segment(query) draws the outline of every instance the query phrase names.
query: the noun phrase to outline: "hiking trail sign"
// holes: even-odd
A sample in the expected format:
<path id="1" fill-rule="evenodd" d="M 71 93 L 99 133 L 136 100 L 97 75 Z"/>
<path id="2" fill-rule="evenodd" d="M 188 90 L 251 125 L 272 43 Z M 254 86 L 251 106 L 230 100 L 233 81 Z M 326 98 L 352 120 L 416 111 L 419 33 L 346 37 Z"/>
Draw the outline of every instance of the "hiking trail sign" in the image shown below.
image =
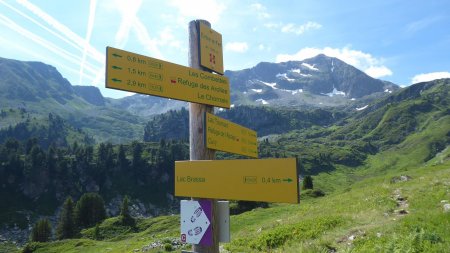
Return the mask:
<path id="1" fill-rule="evenodd" d="M 200 64 L 205 67 L 213 71 L 223 75 L 224 73 L 223 60 L 222 39 L 222 35 L 209 27 L 202 23 L 199 23 L 200 29 L 200 35 L 199 33 L 200 39 Z"/>
<path id="2" fill-rule="evenodd" d="M 205 139 L 207 148 L 243 155 L 255 158 L 258 158 L 257 136 L 256 132 L 227 120 L 221 118 L 210 113 L 206 113 L 205 116 L 206 117 L 205 121 L 206 137 Z"/>
<path id="3" fill-rule="evenodd" d="M 252 159 L 230 160 L 209 160 L 187 161 L 175 161 L 175 196 L 185 196 L 203 198 L 235 200 L 261 201 L 268 202 L 299 203 L 299 189 L 297 175 L 297 167 L 295 158 L 281 158 L 277 159 Z"/>
<path id="4" fill-rule="evenodd" d="M 230 108 L 230 94 L 229 81 L 226 77 L 164 61 L 118 49 L 107 46 L 106 52 L 107 58 L 105 83 L 107 88 L 129 91 L 145 94 L 210 105 L 225 108 Z"/>

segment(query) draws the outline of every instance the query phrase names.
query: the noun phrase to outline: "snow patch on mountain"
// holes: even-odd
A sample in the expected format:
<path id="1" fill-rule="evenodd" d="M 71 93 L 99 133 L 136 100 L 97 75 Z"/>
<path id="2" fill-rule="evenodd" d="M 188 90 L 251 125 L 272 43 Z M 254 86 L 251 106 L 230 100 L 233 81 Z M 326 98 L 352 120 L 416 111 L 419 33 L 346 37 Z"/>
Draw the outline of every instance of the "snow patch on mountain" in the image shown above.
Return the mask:
<path id="1" fill-rule="evenodd" d="M 321 93 L 330 97 L 332 97 L 338 95 L 340 95 L 345 96 L 346 94 L 345 92 L 337 90 L 334 86 L 333 89 L 333 91 L 329 93 Z"/>
<path id="2" fill-rule="evenodd" d="M 281 89 L 281 91 L 287 92 L 292 94 L 293 95 L 297 94 L 298 93 L 303 93 L 303 89 L 291 90 L 289 90 Z"/>
<path id="3" fill-rule="evenodd" d="M 385 89 L 384 92 L 387 93 L 392 93 L 392 91 L 388 89 Z"/>
<path id="4" fill-rule="evenodd" d="M 364 106 L 359 108 L 356 108 L 357 111 L 360 111 L 365 109 L 369 106 L 367 105 Z"/>
<path id="5" fill-rule="evenodd" d="M 289 71 L 291 72 L 300 74 L 301 72 L 301 70 L 299 69 L 290 69 Z"/>
<path id="6" fill-rule="evenodd" d="M 276 83 L 270 83 L 264 82 L 259 80 L 259 82 L 263 83 L 263 84 L 268 86 L 274 89 L 279 89 L 276 87 L 274 87 L 278 84 Z"/>
<path id="7" fill-rule="evenodd" d="M 262 91 L 262 89 L 250 89 L 253 91 L 257 93 L 261 93 Z"/>
<path id="8" fill-rule="evenodd" d="M 334 61 L 332 59 L 332 63 L 331 72 L 334 72 Z"/>
<path id="9" fill-rule="evenodd" d="M 280 73 L 275 76 L 280 79 L 284 79 L 290 82 L 294 82 L 295 80 L 296 79 L 292 79 L 287 77 L 287 73 L 284 73 L 280 74 Z"/>
<path id="10" fill-rule="evenodd" d="M 315 63 L 314 65 L 311 65 L 307 63 L 302 63 L 301 65 L 310 69 L 310 70 L 319 71 L 319 69 L 315 67 Z"/>
<path id="11" fill-rule="evenodd" d="M 263 99 L 258 99 L 254 101 L 256 102 L 260 102 L 264 105 L 266 105 L 270 103 Z"/>

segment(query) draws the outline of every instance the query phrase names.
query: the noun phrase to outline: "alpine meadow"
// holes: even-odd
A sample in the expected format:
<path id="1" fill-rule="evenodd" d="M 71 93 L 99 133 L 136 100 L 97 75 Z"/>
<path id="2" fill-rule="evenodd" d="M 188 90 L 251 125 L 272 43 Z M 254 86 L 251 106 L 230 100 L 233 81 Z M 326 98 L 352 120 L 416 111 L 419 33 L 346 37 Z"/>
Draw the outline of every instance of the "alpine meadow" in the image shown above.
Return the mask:
<path id="1" fill-rule="evenodd" d="M 450 74 L 448 25 L 450 17 L 444 12 L 450 8 L 446 0 L 412 1 L 408 5 L 384 0 L 375 3 L 299 1 L 287 4 L 279 1 L 131 1 L 127 2 L 94 0 L 74 4 L 0 0 L 0 80 L 0 253 L 245 252 L 325 252 L 450 252 Z"/>

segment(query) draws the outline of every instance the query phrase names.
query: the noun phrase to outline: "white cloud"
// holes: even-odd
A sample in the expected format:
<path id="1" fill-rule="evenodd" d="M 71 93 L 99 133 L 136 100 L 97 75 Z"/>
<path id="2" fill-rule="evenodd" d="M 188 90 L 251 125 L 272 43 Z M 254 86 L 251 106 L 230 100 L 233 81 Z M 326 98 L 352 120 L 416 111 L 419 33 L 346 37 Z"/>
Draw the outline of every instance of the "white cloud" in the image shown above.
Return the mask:
<path id="1" fill-rule="evenodd" d="M 114 6 L 121 15 L 121 22 L 118 30 L 115 37 L 115 46 L 119 48 L 124 48 L 128 41 L 131 31 L 133 31 L 136 36 L 138 41 L 145 49 L 149 54 L 155 57 L 160 58 L 164 58 L 161 52 L 158 47 L 158 40 L 151 37 L 146 27 L 142 22 L 137 16 L 137 14 L 142 4 L 142 0 L 130 1 L 124 1 L 116 0 Z"/>
<path id="2" fill-rule="evenodd" d="M 82 58 L 62 48 L 39 36 L 27 29 L 19 25 L 15 22 L 0 13 L 0 23 L 20 34 L 26 38 L 45 48 L 51 52 L 66 60 L 67 62 L 71 62 L 73 64 L 78 64 Z M 86 64 L 85 69 L 91 73 L 95 73 L 95 69 L 91 64 Z M 82 73 L 86 76 L 88 74 Z"/>
<path id="3" fill-rule="evenodd" d="M 279 30 L 284 33 L 292 33 L 298 35 L 300 35 L 308 31 L 320 29 L 323 26 L 317 22 L 309 21 L 303 24 L 299 25 L 298 25 L 291 23 L 286 24 L 280 23 L 276 23 L 272 22 L 263 24 L 264 27 L 271 30 Z"/>
<path id="4" fill-rule="evenodd" d="M 223 1 L 217 0 L 192 0 L 188 1 L 184 0 L 172 0 L 168 3 L 177 9 L 180 15 L 179 18 L 181 18 L 180 23 L 186 24 L 188 20 L 199 19 L 203 19 L 208 21 L 212 24 L 217 23 L 220 19 L 221 15 L 226 8 L 226 6 Z"/>
<path id="5" fill-rule="evenodd" d="M 300 61 L 309 58 L 311 58 L 319 54 L 324 54 L 330 57 L 334 57 L 339 59 L 363 71 L 370 76 L 375 78 L 379 78 L 385 76 L 389 76 L 393 74 L 391 70 L 387 67 L 383 65 L 384 60 L 380 58 L 376 58 L 370 54 L 362 52 L 363 51 L 353 50 L 348 47 L 340 48 L 333 48 L 329 47 L 321 48 L 312 48 L 308 47 L 302 49 L 296 53 L 291 55 L 287 54 L 280 54 L 276 56 L 276 62 L 283 62 L 292 60 L 296 60 Z"/>
<path id="6" fill-rule="evenodd" d="M 160 32 L 158 41 L 158 45 L 164 46 L 168 46 L 182 50 L 182 43 L 181 41 L 176 39 L 174 34 L 170 27 L 166 27 Z"/>
<path id="7" fill-rule="evenodd" d="M 97 1 L 95 0 L 91 0 L 89 8 L 89 13 L 87 31 L 85 39 L 86 43 L 84 46 L 82 58 L 80 65 L 79 82 L 78 84 L 80 85 L 82 84 L 82 80 L 86 58 L 87 52 L 88 49 L 86 45 L 89 45 L 92 32 L 94 24 L 95 16 Z"/>
<path id="8" fill-rule="evenodd" d="M 121 22 L 115 36 L 115 46 L 119 48 L 124 48 L 128 40 L 131 29 L 137 18 L 137 13 L 140 8 L 142 1 L 114 1 L 113 7 L 120 13 L 121 17 Z"/>
<path id="9" fill-rule="evenodd" d="M 406 32 L 410 34 L 412 34 L 424 29 L 425 29 L 430 26 L 439 21 L 442 19 L 442 16 L 432 16 L 424 18 L 421 19 L 408 24 L 406 28 Z"/>
<path id="10" fill-rule="evenodd" d="M 266 19 L 271 17 L 269 13 L 267 12 L 267 8 L 261 4 L 259 3 L 255 3 L 250 5 L 250 9 L 255 12 L 258 17 L 258 18 L 262 19 Z"/>
<path id="11" fill-rule="evenodd" d="M 243 53 L 247 51 L 248 49 L 248 44 L 245 42 L 230 42 L 225 45 L 225 50 L 241 53 Z"/>
<path id="12" fill-rule="evenodd" d="M 450 78 L 450 72 L 431 72 L 433 73 L 429 73 L 419 74 L 417 75 L 412 78 L 412 84 L 422 82 L 430 81 L 443 78 Z"/>
<path id="13" fill-rule="evenodd" d="M 316 22 L 308 21 L 307 23 L 300 25 L 298 25 L 298 26 L 292 23 L 285 25 L 281 28 L 281 31 L 284 33 L 293 33 L 297 35 L 300 35 L 307 31 L 315 29 L 319 29 L 323 26 L 322 25 Z"/>
<path id="14" fill-rule="evenodd" d="M 366 74 L 372 77 L 377 78 L 385 76 L 390 76 L 393 74 L 392 71 L 385 66 L 372 66 L 370 67 L 364 71 Z"/>
<path id="15" fill-rule="evenodd" d="M 81 37 L 76 34 L 66 26 L 64 25 L 35 5 L 31 3 L 26 0 L 19 0 L 18 3 L 35 15 L 44 21 L 54 30 L 58 32 L 63 36 L 70 40 L 76 44 L 84 46 L 80 48 L 86 47 L 90 57 L 98 61 L 99 62 L 103 62 L 105 58 L 104 54 L 99 51 L 88 43 L 86 43 L 85 39 Z"/>
<path id="16" fill-rule="evenodd" d="M 281 27 L 282 24 L 280 23 L 266 23 L 262 25 L 267 28 L 272 30 L 277 29 L 280 27 Z"/>

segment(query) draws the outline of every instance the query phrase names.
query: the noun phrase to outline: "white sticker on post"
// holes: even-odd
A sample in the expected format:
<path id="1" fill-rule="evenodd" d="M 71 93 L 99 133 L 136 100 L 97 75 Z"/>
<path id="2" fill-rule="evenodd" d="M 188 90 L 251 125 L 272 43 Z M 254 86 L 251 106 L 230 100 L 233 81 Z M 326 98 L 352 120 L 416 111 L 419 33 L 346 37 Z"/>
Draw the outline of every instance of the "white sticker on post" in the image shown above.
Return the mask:
<path id="1" fill-rule="evenodd" d="M 181 241 L 187 243 L 198 244 L 208 246 L 212 245 L 212 230 L 210 225 L 210 221 L 212 216 L 212 203 L 210 200 L 190 201 L 186 200 L 182 200 L 181 203 L 180 213 L 181 223 Z"/>

